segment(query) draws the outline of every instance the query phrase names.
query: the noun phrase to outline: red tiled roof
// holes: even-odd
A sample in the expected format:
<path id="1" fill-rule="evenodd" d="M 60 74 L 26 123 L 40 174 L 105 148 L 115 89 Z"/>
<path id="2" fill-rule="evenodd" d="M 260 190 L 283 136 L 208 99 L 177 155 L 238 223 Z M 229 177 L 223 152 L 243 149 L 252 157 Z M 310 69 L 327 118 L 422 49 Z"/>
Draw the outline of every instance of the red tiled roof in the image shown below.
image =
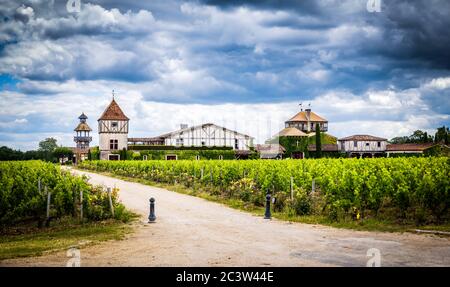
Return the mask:
<path id="1" fill-rule="evenodd" d="M 321 149 L 323 150 L 321 151 L 329 152 L 338 151 L 338 145 L 336 144 L 322 144 Z M 312 145 L 308 145 L 308 151 L 316 151 L 316 145 L 314 144 L 310 144 Z"/>
<path id="2" fill-rule="evenodd" d="M 343 138 L 339 139 L 339 141 L 387 141 L 387 139 L 373 136 L 369 135 L 353 135 Z"/>
<path id="3" fill-rule="evenodd" d="M 98 120 L 129 120 L 129 119 L 123 112 L 119 106 L 114 99 L 113 99 L 109 105 L 105 110 L 102 115 Z"/>
<path id="4" fill-rule="evenodd" d="M 386 148 L 386 151 L 423 151 L 427 149 L 436 145 L 435 143 L 416 144 L 414 143 L 409 143 L 405 144 L 388 144 Z"/>

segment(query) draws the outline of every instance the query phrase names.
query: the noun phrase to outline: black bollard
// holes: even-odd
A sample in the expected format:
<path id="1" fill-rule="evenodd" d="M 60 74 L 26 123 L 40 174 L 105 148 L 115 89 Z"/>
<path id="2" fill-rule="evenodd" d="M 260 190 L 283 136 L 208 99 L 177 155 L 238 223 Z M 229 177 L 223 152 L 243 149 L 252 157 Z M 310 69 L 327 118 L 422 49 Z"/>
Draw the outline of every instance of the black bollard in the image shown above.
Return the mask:
<path id="1" fill-rule="evenodd" d="M 154 204 L 155 200 L 153 197 L 149 199 L 150 203 L 150 211 L 149 218 L 148 216 L 149 222 L 147 223 L 151 223 L 155 222 L 156 218 L 155 213 L 155 205 L 154 207 L 155 203 Z"/>
<path id="2" fill-rule="evenodd" d="M 271 219 L 270 202 L 271 196 L 272 195 L 268 194 L 266 196 L 266 207 L 264 219 Z"/>

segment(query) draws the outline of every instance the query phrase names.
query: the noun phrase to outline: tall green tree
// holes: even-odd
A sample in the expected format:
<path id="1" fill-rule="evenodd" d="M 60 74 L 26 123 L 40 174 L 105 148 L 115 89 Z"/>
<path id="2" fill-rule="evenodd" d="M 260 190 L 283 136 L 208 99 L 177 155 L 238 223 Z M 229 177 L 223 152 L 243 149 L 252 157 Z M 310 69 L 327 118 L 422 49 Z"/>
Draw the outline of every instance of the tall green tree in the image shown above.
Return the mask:
<path id="1" fill-rule="evenodd" d="M 448 127 L 444 126 L 443 126 L 439 128 L 438 128 L 436 133 L 435 136 L 435 142 L 438 143 L 443 143 L 447 145 L 449 144 L 450 138 L 450 132 Z"/>
<path id="2" fill-rule="evenodd" d="M 53 138 L 49 137 L 51 138 L 47 138 L 44 140 L 39 142 L 39 151 L 43 151 L 46 152 L 51 153 L 58 147 L 57 144 L 57 140 Z"/>
<path id="3" fill-rule="evenodd" d="M 315 130 L 316 144 L 316 155 L 319 159 L 322 155 L 322 151 L 321 138 L 321 133 L 319 124 L 316 124 Z"/>

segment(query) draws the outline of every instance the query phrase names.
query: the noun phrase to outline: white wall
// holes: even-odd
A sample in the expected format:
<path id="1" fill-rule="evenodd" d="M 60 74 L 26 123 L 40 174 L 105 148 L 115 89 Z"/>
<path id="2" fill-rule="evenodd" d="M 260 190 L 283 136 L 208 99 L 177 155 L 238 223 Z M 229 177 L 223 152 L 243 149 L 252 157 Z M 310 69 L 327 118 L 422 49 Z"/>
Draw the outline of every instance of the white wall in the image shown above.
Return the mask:
<path id="1" fill-rule="evenodd" d="M 353 140 L 349 141 L 339 141 L 339 147 L 341 151 L 350 152 L 384 152 L 386 149 L 387 142 L 385 141 L 380 141 L 381 145 L 382 146 L 378 147 L 378 141 L 357 141 L 357 145 L 355 148 Z M 368 142 L 368 146 L 366 145 Z"/>
<path id="2" fill-rule="evenodd" d="M 251 138 L 246 139 L 245 136 L 238 134 L 233 131 L 229 130 L 216 126 L 207 126 L 203 128 L 201 126 L 194 129 L 189 129 L 179 133 L 173 134 L 165 139 L 165 145 L 181 146 L 181 141 L 176 139 L 182 139 L 182 144 L 185 146 L 202 146 L 202 142 L 204 142 L 204 145 L 208 147 L 217 146 L 225 146 L 235 148 L 235 138 L 238 142 L 238 150 L 248 150 L 252 143 Z"/>

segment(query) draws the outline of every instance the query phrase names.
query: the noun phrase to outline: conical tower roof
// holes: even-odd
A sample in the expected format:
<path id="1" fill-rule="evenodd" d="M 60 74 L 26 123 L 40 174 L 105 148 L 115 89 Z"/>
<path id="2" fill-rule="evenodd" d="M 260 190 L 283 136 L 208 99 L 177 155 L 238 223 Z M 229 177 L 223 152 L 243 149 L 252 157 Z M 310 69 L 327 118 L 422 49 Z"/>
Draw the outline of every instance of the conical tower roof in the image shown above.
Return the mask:
<path id="1" fill-rule="evenodd" d="M 74 131 L 92 131 L 92 130 L 86 122 L 80 122 L 76 128 L 75 127 Z"/>
<path id="2" fill-rule="evenodd" d="M 102 115 L 98 120 L 129 120 L 129 119 L 123 112 L 117 103 L 114 98 L 113 99 L 109 105 L 105 110 Z"/>

